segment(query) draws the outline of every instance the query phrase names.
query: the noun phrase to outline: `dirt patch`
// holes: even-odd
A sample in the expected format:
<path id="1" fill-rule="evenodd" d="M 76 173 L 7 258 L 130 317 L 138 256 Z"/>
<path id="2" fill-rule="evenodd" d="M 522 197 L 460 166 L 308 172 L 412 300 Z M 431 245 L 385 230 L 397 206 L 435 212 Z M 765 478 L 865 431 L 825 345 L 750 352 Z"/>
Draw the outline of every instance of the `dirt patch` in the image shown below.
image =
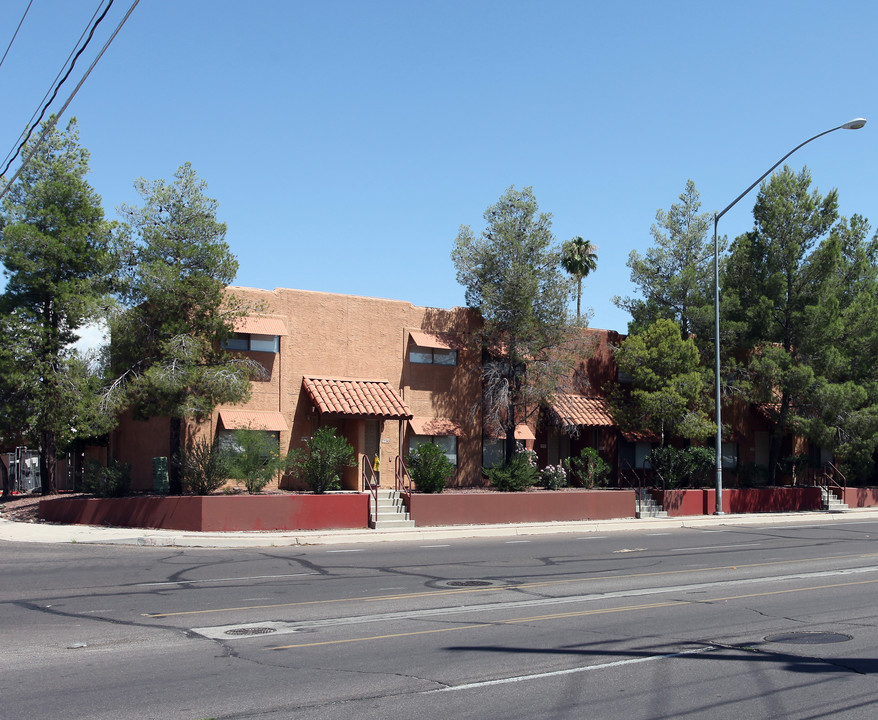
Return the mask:
<path id="1" fill-rule="evenodd" d="M 41 499 L 40 495 L 14 495 L 7 498 L 0 499 L 0 516 L 4 519 L 21 522 L 37 522 L 38 518 L 38 511 L 39 503 Z"/>

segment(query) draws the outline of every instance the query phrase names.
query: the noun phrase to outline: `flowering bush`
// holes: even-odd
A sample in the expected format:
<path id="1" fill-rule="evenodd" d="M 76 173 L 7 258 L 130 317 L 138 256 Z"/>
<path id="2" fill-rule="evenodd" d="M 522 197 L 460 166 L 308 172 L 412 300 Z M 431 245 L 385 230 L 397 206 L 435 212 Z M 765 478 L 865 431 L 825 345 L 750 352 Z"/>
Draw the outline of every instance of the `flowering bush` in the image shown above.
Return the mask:
<path id="1" fill-rule="evenodd" d="M 521 442 L 517 442 L 516 447 L 515 454 L 523 456 L 523 457 L 531 467 L 536 468 L 537 466 L 537 454 L 534 450 L 526 448 Z"/>
<path id="2" fill-rule="evenodd" d="M 551 465 L 547 466 L 540 471 L 540 477 L 539 484 L 546 489 L 553 490 L 563 487 L 567 485 L 567 475 L 563 466 L 560 464 L 556 465 Z"/>

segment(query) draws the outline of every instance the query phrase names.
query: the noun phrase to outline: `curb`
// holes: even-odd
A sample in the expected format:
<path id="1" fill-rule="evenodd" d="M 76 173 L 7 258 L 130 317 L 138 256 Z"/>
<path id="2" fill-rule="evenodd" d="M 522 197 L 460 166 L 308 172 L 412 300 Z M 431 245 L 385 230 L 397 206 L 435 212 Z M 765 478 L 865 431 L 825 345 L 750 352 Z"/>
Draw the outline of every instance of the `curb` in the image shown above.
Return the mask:
<path id="1" fill-rule="evenodd" d="M 196 533 L 128 528 L 118 528 L 40 523 L 22 523 L 0 518 L 0 541 L 58 544 L 116 545 L 154 547 L 223 548 L 251 548 L 423 541 L 427 540 L 535 536 L 557 534 L 652 531 L 658 529 L 702 529 L 706 527 L 721 528 L 770 524 L 823 524 L 829 522 L 869 521 L 878 519 L 878 508 L 862 508 L 838 512 L 814 511 L 794 513 L 758 514 L 664 518 L 623 519 L 506 525 L 478 525 L 390 529 L 377 531 L 360 529 L 327 531 Z"/>

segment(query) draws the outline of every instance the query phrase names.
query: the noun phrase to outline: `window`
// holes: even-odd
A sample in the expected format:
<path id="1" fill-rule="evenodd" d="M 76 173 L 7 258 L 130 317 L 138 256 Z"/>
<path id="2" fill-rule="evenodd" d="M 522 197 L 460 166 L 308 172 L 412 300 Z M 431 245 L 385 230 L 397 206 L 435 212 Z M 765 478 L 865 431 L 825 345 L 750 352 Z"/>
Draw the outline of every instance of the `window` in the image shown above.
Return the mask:
<path id="1" fill-rule="evenodd" d="M 505 458 L 505 439 L 501 438 L 483 437 L 483 467 L 490 468 L 501 466 Z"/>
<path id="2" fill-rule="evenodd" d="M 243 452 L 244 448 L 241 447 L 236 440 L 236 429 L 221 429 L 217 430 L 217 444 L 220 449 L 236 454 Z M 271 439 L 275 446 L 279 448 L 280 433 L 277 431 L 253 431 L 263 433 L 266 437 Z M 267 461 L 269 459 L 266 455 L 263 460 Z"/>
<path id="3" fill-rule="evenodd" d="M 412 345 L 409 356 L 410 362 L 418 364 L 432 364 L 452 366 L 457 366 L 457 350 L 441 348 L 437 348 L 421 347 L 416 345 Z"/>
<path id="4" fill-rule="evenodd" d="M 223 349 L 242 351 L 262 352 L 279 353 L 279 336 L 275 335 L 265 335 L 245 333 L 233 333 L 222 345 Z"/>
<path id="5" fill-rule="evenodd" d="M 417 446 L 426 443 L 433 443 L 441 447 L 447 459 L 457 466 L 457 437 L 452 435 L 446 436 L 412 435 L 409 440 L 409 453 L 411 454 Z"/>
<path id="6" fill-rule="evenodd" d="M 738 463 L 738 444 L 733 442 L 722 442 L 722 469 L 733 470 L 737 469 Z"/>

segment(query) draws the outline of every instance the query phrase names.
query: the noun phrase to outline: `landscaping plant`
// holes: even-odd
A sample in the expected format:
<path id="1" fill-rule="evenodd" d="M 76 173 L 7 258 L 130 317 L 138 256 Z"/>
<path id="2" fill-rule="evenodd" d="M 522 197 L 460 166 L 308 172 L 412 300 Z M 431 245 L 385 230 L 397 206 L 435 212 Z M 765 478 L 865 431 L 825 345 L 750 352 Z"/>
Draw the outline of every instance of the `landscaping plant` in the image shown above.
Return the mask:
<path id="1" fill-rule="evenodd" d="M 487 468 L 484 471 L 493 487 L 497 490 L 503 492 L 516 492 L 523 491 L 537 483 L 539 479 L 539 474 L 536 462 L 536 453 L 525 448 L 519 443 L 514 454 L 508 463 L 501 467 Z"/>
<path id="2" fill-rule="evenodd" d="M 131 482 L 131 467 L 129 463 L 120 463 L 114 458 L 110 458 L 108 465 L 104 466 L 97 460 L 89 457 L 85 462 L 83 474 L 83 490 L 96 496 L 104 498 L 125 496 L 130 492 Z"/>
<path id="3" fill-rule="evenodd" d="M 296 463 L 300 476 L 315 494 L 321 494 L 329 490 L 337 490 L 341 488 L 341 477 L 344 467 L 356 467 L 353 449 L 344 437 L 336 437 L 334 429 L 325 427 L 317 430 L 306 443 L 307 455 L 298 459 Z"/>
<path id="4" fill-rule="evenodd" d="M 602 459 L 595 448 L 587 447 L 582 449 L 579 456 L 567 458 L 563 462 L 564 466 L 567 471 L 569 479 L 579 486 L 588 489 L 604 485 L 611 467 Z"/>
<path id="5" fill-rule="evenodd" d="M 417 491 L 425 493 L 440 493 L 444 488 L 449 477 L 455 473 L 455 465 L 448 459 L 440 446 L 433 443 L 422 443 L 416 447 L 412 453 L 407 456 L 406 464 Z"/>
<path id="6" fill-rule="evenodd" d="M 243 484 L 248 494 L 257 494 L 270 482 L 280 474 L 288 472 L 295 466 L 301 451 L 296 448 L 283 456 L 280 452 L 277 437 L 259 430 L 241 429 L 234 432 L 234 447 L 230 449 L 229 473 L 231 478 Z"/>
<path id="7" fill-rule="evenodd" d="M 706 447 L 695 447 L 677 448 L 670 446 L 653 448 L 648 458 L 651 466 L 664 480 L 669 488 L 682 487 L 696 487 L 706 484 L 709 479 L 709 473 L 715 466 L 715 455 L 713 449 Z"/>
<path id="8" fill-rule="evenodd" d="M 181 478 L 184 493 L 195 495 L 208 495 L 223 486 L 229 477 L 230 455 L 216 444 L 203 439 L 199 439 L 192 442 L 185 448 L 181 458 Z"/>
<path id="9" fill-rule="evenodd" d="M 548 465 L 540 471 L 539 484 L 544 488 L 550 490 L 555 490 L 567 485 L 567 474 L 563 465 L 559 463 L 558 465 Z"/>

